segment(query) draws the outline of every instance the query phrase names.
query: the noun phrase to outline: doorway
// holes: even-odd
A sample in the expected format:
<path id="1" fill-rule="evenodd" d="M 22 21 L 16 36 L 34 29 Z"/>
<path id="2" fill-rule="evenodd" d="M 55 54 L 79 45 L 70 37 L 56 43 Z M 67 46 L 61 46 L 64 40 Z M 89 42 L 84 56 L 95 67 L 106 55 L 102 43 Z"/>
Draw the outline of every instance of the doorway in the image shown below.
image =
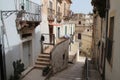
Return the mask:
<path id="1" fill-rule="evenodd" d="M 50 37 L 50 43 L 54 42 L 53 41 L 53 26 L 51 25 L 49 25 Z"/>
<path id="2" fill-rule="evenodd" d="M 25 68 L 27 68 L 31 66 L 32 60 L 32 48 L 31 41 L 27 41 L 23 43 L 23 62 L 25 66 Z"/>
<path id="3" fill-rule="evenodd" d="M 58 39 L 60 36 L 60 27 L 58 27 Z"/>

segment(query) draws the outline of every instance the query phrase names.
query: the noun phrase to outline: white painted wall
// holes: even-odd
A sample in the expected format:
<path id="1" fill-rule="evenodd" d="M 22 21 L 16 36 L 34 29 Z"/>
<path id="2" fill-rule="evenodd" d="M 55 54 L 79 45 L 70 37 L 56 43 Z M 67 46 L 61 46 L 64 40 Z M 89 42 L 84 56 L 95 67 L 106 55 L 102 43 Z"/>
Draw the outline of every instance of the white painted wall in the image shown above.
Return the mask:
<path id="1" fill-rule="evenodd" d="M 120 0 L 113 0 L 115 1 L 111 0 L 110 1 L 110 11 L 109 15 L 112 11 L 113 12 L 115 17 L 114 32 L 114 37 L 113 42 L 114 40 L 113 45 L 113 58 L 112 65 L 113 65 L 111 68 L 108 62 L 107 61 L 106 59 L 106 80 L 120 80 L 120 36 L 119 38 L 120 30 L 120 8 L 119 10 L 120 4 Z"/>
<path id="2" fill-rule="evenodd" d="M 7 36 L 8 40 L 7 42 L 6 36 L 4 40 L 5 46 L 6 63 L 7 77 L 7 80 L 10 76 L 11 75 L 13 74 L 13 69 L 12 62 L 16 60 L 21 59 L 23 58 L 22 54 L 23 55 L 22 51 L 23 52 L 22 44 L 23 40 L 20 39 L 20 36 L 17 31 L 15 21 L 16 17 L 15 13 L 13 14 L 6 19 L 4 19 L 6 31 Z M 36 60 L 38 53 L 39 55 L 41 50 L 40 46 L 41 46 L 40 44 L 41 26 L 39 25 L 32 34 L 33 34 L 33 37 L 31 38 L 32 42 L 32 59 L 33 57 L 32 61 L 32 65 L 34 65 L 34 61 Z M 14 0 L 1 0 L 0 3 L 0 10 L 15 10 Z M 2 25 L 1 23 L 1 19 L 0 22 L 0 26 Z M 6 5 L 6 3 L 9 3 L 9 5 Z M 7 44 L 8 42 L 9 44 L 9 45 Z"/>
<path id="3" fill-rule="evenodd" d="M 60 31 L 60 35 L 61 37 L 65 35 L 65 27 L 67 27 L 67 35 L 73 34 L 75 31 L 75 24 L 71 23 L 65 23 L 67 24 L 63 24 L 60 28 L 61 30 Z M 72 27 L 72 32 L 71 30 Z"/>

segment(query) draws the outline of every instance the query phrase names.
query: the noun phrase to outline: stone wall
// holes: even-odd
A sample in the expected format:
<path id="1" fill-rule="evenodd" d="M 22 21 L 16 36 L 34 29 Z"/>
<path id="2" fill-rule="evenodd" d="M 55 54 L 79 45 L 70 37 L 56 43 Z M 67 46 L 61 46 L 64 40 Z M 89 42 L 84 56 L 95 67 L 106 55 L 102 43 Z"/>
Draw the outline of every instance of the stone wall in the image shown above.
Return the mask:
<path id="1" fill-rule="evenodd" d="M 69 39 L 66 40 L 56 45 L 51 54 L 51 60 L 53 69 L 53 73 L 56 73 L 62 70 L 67 67 L 68 63 L 68 58 L 69 44 Z"/>

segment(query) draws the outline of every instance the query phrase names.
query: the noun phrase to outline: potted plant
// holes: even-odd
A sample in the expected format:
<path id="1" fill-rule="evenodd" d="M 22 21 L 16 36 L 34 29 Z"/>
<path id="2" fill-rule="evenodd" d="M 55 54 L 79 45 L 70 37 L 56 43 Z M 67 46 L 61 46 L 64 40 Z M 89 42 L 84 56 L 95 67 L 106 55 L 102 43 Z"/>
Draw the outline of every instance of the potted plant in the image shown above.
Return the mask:
<path id="1" fill-rule="evenodd" d="M 16 60 L 18 61 L 13 61 L 14 74 L 15 75 L 11 75 L 9 80 L 20 80 L 21 74 L 24 70 L 24 64 L 20 61 L 22 60 Z"/>
<path id="2" fill-rule="evenodd" d="M 50 69 L 50 66 L 49 65 L 47 66 L 44 68 L 43 67 L 42 75 L 45 76 L 49 73 Z"/>

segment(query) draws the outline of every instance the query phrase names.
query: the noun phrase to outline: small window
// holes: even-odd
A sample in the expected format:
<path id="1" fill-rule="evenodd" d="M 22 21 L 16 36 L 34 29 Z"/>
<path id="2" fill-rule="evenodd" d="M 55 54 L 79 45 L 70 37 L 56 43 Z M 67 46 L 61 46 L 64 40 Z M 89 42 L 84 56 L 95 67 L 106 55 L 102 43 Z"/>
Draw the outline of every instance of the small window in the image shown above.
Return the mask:
<path id="1" fill-rule="evenodd" d="M 107 53 L 107 59 L 110 65 L 112 66 L 112 54 L 113 48 L 112 50 L 113 45 L 113 41 L 114 29 L 114 17 L 110 17 L 110 21 L 109 32 L 109 36 L 107 42 L 107 48 L 108 46 Z"/>
<path id="2" fill-rule="evenodd" d="M 81 33 L 78 33 L 78 39 L 81 39 Z"/>
<path id="3" fill-rule="evenodd" d="M 89 29 L 87 29 L 87 32 L 89 32 Z"/>
<path id="4" fill-rule="evenodd" d="M 79 21 L 79 24 L 81 24 L 81 21 Z"/>

